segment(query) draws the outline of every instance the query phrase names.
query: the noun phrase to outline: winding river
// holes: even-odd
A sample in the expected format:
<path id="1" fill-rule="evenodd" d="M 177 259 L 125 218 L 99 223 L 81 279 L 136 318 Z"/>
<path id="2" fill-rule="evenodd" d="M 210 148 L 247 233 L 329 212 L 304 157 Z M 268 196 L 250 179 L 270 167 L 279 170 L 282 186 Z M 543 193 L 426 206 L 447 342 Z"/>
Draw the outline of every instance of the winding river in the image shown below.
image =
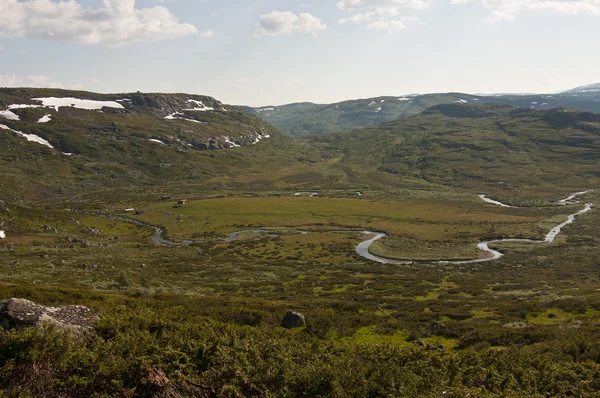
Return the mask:
<path id="1" fill-rule="evenodd" d="M 525 242 L 541 244 L 545 244 L 552 243 L 561 232 L 564 227 L 575 222 L 577 217 L 591 211 L 593 207 L 593 203 L 587 203 L 583 209 L 573 214 L 569 215 L 566 221 L 553 228 L 546 236 L 544 240 L 518 239 L 499 239 L 487 241 L 483 241 L 478 244 L 478 247 L 481 251 L 489 253 L 488 257 L 462 261 L 429 261 L 430 263 L 449 264 L 470 264 L 487 262 L 497 260 L 505 255 L 500 252 L 490 248 L 490 245 L 509 242 Z M 361 233 L 369 235 L 370 239 L 360 242 L 356 247 L 356 252 L 362 257 L 368 260 L 384 264 L 390 264 L 403 265 L 412 264 L 415 262 L 389 259 L 371 254 L 370 249 L 373 244 L 387 235 L 383 232 L 365 231 L 329 231 L 340 233 Z M 156 245 L 166 245 L 187 246 L 196 242 L 192 241 L 185 241 L 178 243 L 163 238 L 164 229 L 133 219 L 119 216 L 109 215 L 103 217 L 113 220 L 128 222 L 141 226 L 154 229 L 156 233 L 151 242 Z M 266 234 L 270 236 L 278 236 L 281 234 L 274 230 L 266 229 L 256 229 L 232 232 L 224 242 L 229 243 L 233 242 L 238 236 L 244 233 L 257 233 Z M 558 201 L 558 204 L 563 205 L 576 204 L 581 202 L 575 201 L 578 197 L 593 191 L 583 191 L 572 194 L 568 198 Z M 478 196 L 485 202 L 494 205 L 510 208 L 517 208 L 514 206 L 510 206 L 490 198 L 485 195 Z M 307 234 L 307 231 L 298 231 L 287 231 L 299 234 Z"/>

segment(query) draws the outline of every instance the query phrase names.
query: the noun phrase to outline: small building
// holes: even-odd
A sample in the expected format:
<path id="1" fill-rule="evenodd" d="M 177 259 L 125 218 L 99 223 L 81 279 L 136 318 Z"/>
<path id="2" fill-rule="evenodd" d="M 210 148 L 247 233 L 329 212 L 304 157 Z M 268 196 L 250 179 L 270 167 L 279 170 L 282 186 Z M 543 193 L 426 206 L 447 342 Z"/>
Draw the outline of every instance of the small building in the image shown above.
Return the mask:
<path id="1" fill-rule="evenodd" d="M 134 208 L 127 208 L 129 209 L 125 209 L 124 212 L 128 213 L 132 213 L 136 211 L 135 210 Z"/>

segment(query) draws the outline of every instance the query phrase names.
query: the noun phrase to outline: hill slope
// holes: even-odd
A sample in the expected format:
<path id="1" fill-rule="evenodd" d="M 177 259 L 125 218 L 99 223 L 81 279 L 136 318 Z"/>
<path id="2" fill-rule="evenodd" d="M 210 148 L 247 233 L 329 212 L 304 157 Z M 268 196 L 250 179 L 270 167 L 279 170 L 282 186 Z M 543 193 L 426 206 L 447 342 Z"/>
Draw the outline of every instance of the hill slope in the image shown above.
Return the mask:
<path id="1" fill-rule="evenodd" d="M 239 168 L 248 169 L 256 157 L 241 155 L 248 148 L 262 148 L 251 153 L 260 153 L 281 144 L 285 139 L 279 132 L 253 115 L 221 103 L 211 97 L 183 94 L 102 94 L 44 89 L 0 89 L 0 198 L 11 199 L 33 196 L 46 197 L 68 193 L 100 190 L 104 187 L 135 187 L 153 185 L 183 185 L 182 181 L 191 180 L 197 183 L 215 175 L 221 176 Z M 259 162 L 269 164 L 261 154 Z M 231 153 L 219 156 L 214 153 Z"/>
<path id="2" fill-rule="evenodd" d="M 501 103 L 523 108 L 546 110 L 560 107 L 592 112 L 600 112 L 600 90 L 597 85 L 588 85 L 559 94 L 521 95 L 496 95 L 492 96 L 472 95 L 461 93 L 448 93 L 417 95 L 398 97 L 379 97 L 347 101 L 331 104 L 298 103 L 280 106 L 270 106 L 257 108 L 243 107 L 242 108 L 257 115 L 283 132 L 288 135 L 295 136 L 318 135 L 331 132 L 349 131 L 383 123 L 399 118 L 418 114 L 430 107 L 443 104 L 462 103 L 476 104 Z"/>
<path id="3" fill-rule="evenodd" d="M 597 165 L 600 160 L 600 114 L 556 109 L 547 111 L 515 108 L 510 106 L 493 104 L 477 106 L 458 104 L 449 104 L 431 108 L 419 115 L 348 133 L 331 134 L 313 138 L 310 142 L 330 151 L 330 157 L 337 158 L 336 167 L 346 167 L 357 172 L 367 166 L 385 174 L 418 179 L 434 184 L 464 187 L 471 190 L 496 192 L 508 196 L 516 196 L 523 191 L 536 192 L 550 187 L 559 188 L 567 186 L 587 188 L 597 186 L 600 176 Z"/>

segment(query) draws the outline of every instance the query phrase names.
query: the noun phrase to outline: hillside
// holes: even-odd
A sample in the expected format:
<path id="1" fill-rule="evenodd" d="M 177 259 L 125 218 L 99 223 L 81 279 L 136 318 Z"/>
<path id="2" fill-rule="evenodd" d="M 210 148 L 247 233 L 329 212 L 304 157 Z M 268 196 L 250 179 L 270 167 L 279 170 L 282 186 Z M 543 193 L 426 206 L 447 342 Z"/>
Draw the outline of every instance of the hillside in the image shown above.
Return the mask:
<path id="1" fill-rule="evenodd" d="M 213 176 L 221 176 L 238 169 L 248 169 L 255 161 L 256 156 L 241 156 L 245 148 L 256 148 L 255 154 L 279 145 L 286 140 L 279 132 L 255 116 L 220 102 L 210 97 L 184 94 L 105 94 L 44 89 L 0 89 L 0 198 L 11 199 L 35 196 L 46 198 L 108 188 L 171 185 L 181 185 L 190 180 L 197 184 Z M 227 160 L 228 155 L 232 157 L 239 160 Z"/>
<path id="2" fill-rule="evenodd" d="M 595 181 L 598 176 L 593 164 L 597 159 L 597 123 L 594 114 L 574 111 L 522 109 L 500 104 L 471 105 L 461 102 L 431 107 L 419 115 L 399 119 L 347 134 L 326 134 L 308 141 L 289 139 L 255 116 L 221 103 L 210 97 L 181 94 L 100 94 L 51 90 L 3 89 L 1 93 L 0 199 L 11 201 L 26 200 L 61 200 L 80 195 L 118 190 L 138 191 L 141 196 L 180 192 L 256 192 L 320 190 L 324 191 L 378 189 L 392 190 L 409 188 L 432 189 L 447 186 L 477 190 L 485 189 L 514 197 L 522 190 L 538 190 L 536 196 L 563 187 L 583 187 Z M 51 98 L 78 98 L 59 101 Z M 388 101 L 378 103 L 382 109 Z"/>
<path id="3" fill-rule="evenodd" d="M 562 107 L 591 112 L 600 112 L 600 89 L 595 85 L 589 85 L 558 94 L 520 95 L 473 95 L 461 93 L 447 93 L 403 96 L 397 97 L 379 97 L 347 101 L 331 104 L 300 103 L 278 106 L 268 106 L 256 108 L 246 107 L 242 108 L 257 115 L 287 135 L 296 136 L 318 135 L 333 132 L 348 131 L 392 121 L 397 118 L 415 115 L 430 107 L 443 104 L 462 103 L 474 104 L 501 103 L 523 108 L 545 110 Z"/>
<path id="4" fill-rule="evenodd" d="M 9 330 L 0 329 L 0 396 L 247 397 L 338 397 L 593 396 L 600 390 L 598 361 L 600 302 L 598 279 L 600 215 L 597 211 L 600 151 L 600 114 L 564 109 L 541 110 L 501 104 L 450 103 L 428 107 L 422 113 L 354 131 L 299 138 L 286 137 L 255 116 L 204 96 L 133 93 L 114 95 L 48 90 L 2 90 L 0 145 L 0 324 Z M 89 313 L 82 332 L 68 315 Z M 302 323 L 284 324 L 290 309 L 301 314 Z M 19 298 L 34 301 L 18 312 Z M 550 230 L 556 240 L 544 241 Z"/>
<path id="5" fill-rule="evenodd" d="M 418 115 L 347 133 L 331 134 L 313 138 L 312 143 L 329 151 L 329 156 L 337 159 L 337 167 L 351 169 L 358 174 L 367 164 L 384 175 L 418 179 L 429 183 L 462 187 L 477 191 L 494 191 L 507 196 L 516 196 L 526 191 L 541 191 L 548 187 L 575 186 L 597 186 L 600 175 L 596 166 L 600 160 L 600 115 L 563 109 L 544 110 L 524 109 L 495 104 L 483 105 L 450 104 L 433 107 Z"/>

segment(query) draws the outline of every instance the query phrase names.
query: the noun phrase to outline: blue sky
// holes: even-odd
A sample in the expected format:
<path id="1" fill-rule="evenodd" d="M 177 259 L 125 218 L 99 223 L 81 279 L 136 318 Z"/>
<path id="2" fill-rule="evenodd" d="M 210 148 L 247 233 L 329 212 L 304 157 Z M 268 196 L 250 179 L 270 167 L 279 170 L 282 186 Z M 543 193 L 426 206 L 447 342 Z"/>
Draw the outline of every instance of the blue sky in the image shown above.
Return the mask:
<path id="1" fill-rule="evenodd" d="M 146 91 L 185 92 L 210 95 L 227 103 L 261 106 L 303 101 L 330 102 L 375 96 L 433 92 L 459 91 L 475 93 L 526 92 L 553 92 L 600 81 L 600 54 L 596 41 L 600 34 L 600 0 L 549 1 L 545 0 L 238 0 L 0 0 L 0 86 L 54 86 L 104 92 Z"/>

